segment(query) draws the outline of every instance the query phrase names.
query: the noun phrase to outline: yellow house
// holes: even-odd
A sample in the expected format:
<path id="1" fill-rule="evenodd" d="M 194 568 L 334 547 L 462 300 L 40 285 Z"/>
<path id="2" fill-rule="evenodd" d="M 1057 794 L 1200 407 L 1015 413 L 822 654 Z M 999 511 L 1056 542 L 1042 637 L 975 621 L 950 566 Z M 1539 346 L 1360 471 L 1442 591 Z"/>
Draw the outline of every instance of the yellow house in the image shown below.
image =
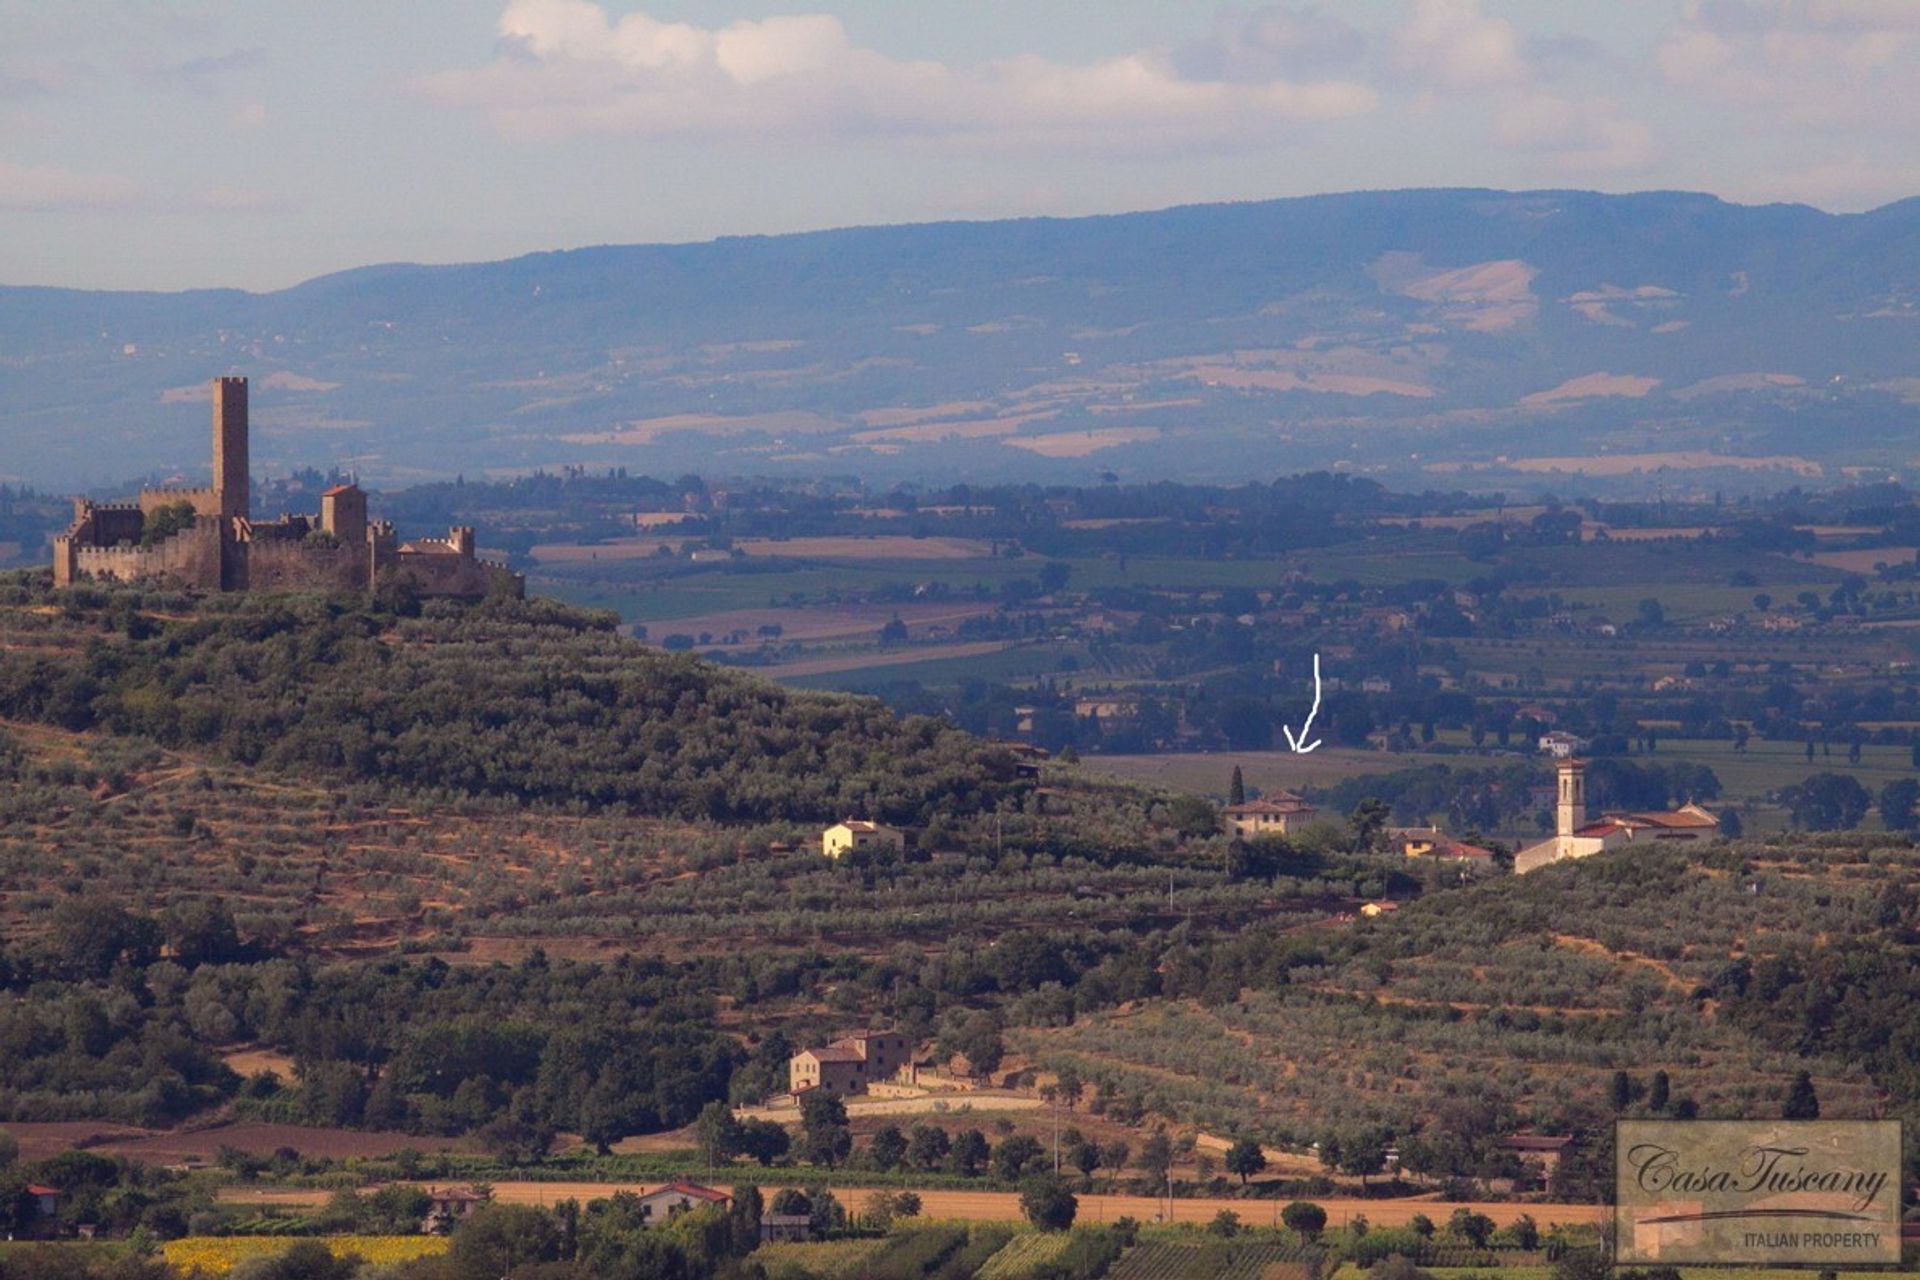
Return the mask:
<path id="1" fill-rule="evenodd" d="M 835 860 L 849 851 L 883 849 L 898 852 L 904 848 L 904 835 L 899 830 L 871 821 L 849 818 L 842 822 L 826 828 L 822 836 L 822 854 Z"/>
<path id="2" fill-rule="evenodd" d="M 1273 798 L 1264 797 L 1228 807 L 1224 811 L 1226 822 L 1233 835 L 1241 839 L 1252 839 L 1264 836 L 1285 836 L 1293 833 L 1312 820 L 1317 810 L 1298 796 L 1288 792 L 1281 792 Z"/>

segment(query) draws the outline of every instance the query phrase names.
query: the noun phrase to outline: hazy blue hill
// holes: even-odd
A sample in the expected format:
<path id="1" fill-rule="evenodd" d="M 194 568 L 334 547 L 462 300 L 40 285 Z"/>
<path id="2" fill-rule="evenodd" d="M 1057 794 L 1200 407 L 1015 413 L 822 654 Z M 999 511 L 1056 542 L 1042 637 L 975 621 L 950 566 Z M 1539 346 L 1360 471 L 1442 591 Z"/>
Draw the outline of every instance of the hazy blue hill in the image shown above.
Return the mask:
<path id="1" fill-rule="evenodd" d="M 1201 475 L 1342 459 L 1404 466 L 1413 440 L 1427 455 L 1577 452 L 1602 445 L 1773 450 L 1812 396 L 1843 399 L 1809 438 L 1784 445 L 1824 461 L 1881 461 L 1874 448 L 1913 426 L 1920 351 L 1920 199 L 1846 216 L 1795 205 L 1748 207 L 1681 191 L 1628 195 L 1452 189 L 1355 193 L 1100 217 L 880 227 L 680 245 L 597 247 L 460 266 L 379 265 L 335 273 L 279 292 L 104 293 L 0 287 L 0 472 L 60 485 L 204 465 L 201 406 L 163 393 L 229 370 L 255 376 L 262 465 L 341 462 L 374 477 L 579 462 L 648 468 L 1084 475 L 1092 469 Z M 1102 448 L 1016 447 L 961 420 L 1012 416 L 1014 438 L 1121 428 Z M 962 425 L 887 440 L 869 434 L 898 421 L 863 412 L 974 401 L 933 416 Z M 112 448 L 55 430 L 92 422 Z M 1638 382 L 1582 382 L 1545 400 L 1526 398 L 1596 374 Z M 603 433 L 651 422 L 621 440 Z"/>

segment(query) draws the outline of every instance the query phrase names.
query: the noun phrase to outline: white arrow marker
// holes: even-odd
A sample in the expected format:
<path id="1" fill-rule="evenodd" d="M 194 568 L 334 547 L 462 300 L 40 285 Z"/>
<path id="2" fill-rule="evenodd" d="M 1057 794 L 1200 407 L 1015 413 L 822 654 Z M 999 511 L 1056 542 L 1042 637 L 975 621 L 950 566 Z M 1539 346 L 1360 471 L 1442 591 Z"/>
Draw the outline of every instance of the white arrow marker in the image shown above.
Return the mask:
<path id="1" fill-rule="evenodd" d="M 1311 709 L 1297 736 L 1291 727 L 1283 725 L 1283 731 L 1293 752 L 1303 754 L 1311 752 L 1321 744 L 1320 740 L 1316 739 L 1303 745 L 1303 741 L 1310 732 L 1313 721 L 1320 708 L 1321 700 L 1320 658 L 1316 651 L 1313 661 L 1315 692 Z"/>

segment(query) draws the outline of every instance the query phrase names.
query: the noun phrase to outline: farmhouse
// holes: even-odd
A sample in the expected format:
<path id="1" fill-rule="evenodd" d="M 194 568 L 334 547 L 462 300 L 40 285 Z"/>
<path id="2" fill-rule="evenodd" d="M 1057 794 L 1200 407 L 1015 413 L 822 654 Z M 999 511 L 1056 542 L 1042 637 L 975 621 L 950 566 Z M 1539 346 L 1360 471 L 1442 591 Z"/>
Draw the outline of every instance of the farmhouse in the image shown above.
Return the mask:
<path id="1" fill-rule="evenodd" d="M 422 1225 L 422 1230 L 431 1234 L 448 1232 L 476 1210 L 489 1202 L 487 1195 L 469 1186 L 429 1190 L 429 1208 Z"/>
<path id="2" fill-rule="evenodd" d="M 817 1088 L 827 1094 L 842 1096 L 865 1093 L 871 1084 L 891 1079 L 910 1066 L 911 1054 L 905 1035 L 861 1030 L 836 1038 L 826 1046 L 805 1049 L 790 1058 L 790 1092 L 798 1098 Z"/>
<path id="3" fill-rule="evenodd" d="M 725 1206 L 730 1203 L 730 1197 L 724 1192 L 680 1179 L 676 1179 L 667 1185 L 638 1198 L 641 1221 L 649 1226 L 669 1222 L 680 1215 L 708 1205 Z"/>
<path id="4" fill-rule="evenodd" d="M 824 830 L 822 834 L 822 853 L 826 858 L 837 859 L 849 851 L 887 850 L 899 853 L 904 847 L 904 835 L 899 830 L 879 823 L 850 817 Z"/>
<path id="5" fill-rule="evenodd" d="M 1495 857 L 1491 850 L 1454 839 L 1436 827 L 1393 828 L 1391 834 L 1400 844 L 1404 855 L 1409 858 L 1427 858 L 1446 861 L 1465 861 L 1479 863 L 1491 863 Z"/>
<path id="6" fill-rule="evenodd" d="M 1267 836 L 1284 836 L 1298 830 L 1313 818 L 1318 811 L 1298 795 L 1282 792 L 1272 797 L 1263 797 L 1227 807 L 1223 812 L 1231 834 L 1243 840 Z"/>
<path id="7" fill-rule="evenodd" d="M 1121 692 L 1079 697 L 1075 703 L 1075 717 L 1084 720 L 1092 719 L 1101 730 L 1110 730 L 1131 725 L 1138 719 L 1140 711 L 1140 698 L 1136 695 Z"/>
<path id="8" fill-rule="evenodd" d="M 811 1217 L 807 1214 L 785 1214 L 766 1212 L 760 1216 L 759 1238 L 762 1243 L 801 1242 L 811 1239 Z"/>
<path id="9" fill-rule="evenodd" d="M 62 1194 L 59 1189 L 51 1186 L 30 1183 L 19 1189 L 24 1203 L 19 1229 L 26 1238 L 42 1238 L 54 1236 L 59 1233 L 58 1214 Z"/>
<path id="10" fill-rule="evenodd" d="M 1541 736 L 1537 744 L 1539 751 L 1552 756 L 1556 759 L 1566 759 L 1572 757 L 1588 745 L 1585 740 L 1565 730 L 1553 730 Z"/>
<path id="11" fill-rule="evenodd" d="M 1716 815 L 1692 802 L 1672 811 L 1606 813 L 1598 821 L 1587 822 L 1584 789 L 1585 761 L 1568 758 L 1557 761 L 1556 835 L 1519 851 L 1515 857 L 1514 872 L 1522 874 L 1557 861 L 1585 857 L 1640 841 L 1664 842 L 1710 840 L 1718 837 L 1720 824 Z"/>
<path id="12" fill-rule="evenodd" d="M 1565 1156 L 1569 1153 L 1574 1141 L 1571 1135 L 1559 1134 L 1517 1133 L 1502 1139 L 1498 1145 L 1502 1150 L 1513 1154 L 1524 1164 L 1529 1166 L 1544 1180 L 1551 1180 Z"/>

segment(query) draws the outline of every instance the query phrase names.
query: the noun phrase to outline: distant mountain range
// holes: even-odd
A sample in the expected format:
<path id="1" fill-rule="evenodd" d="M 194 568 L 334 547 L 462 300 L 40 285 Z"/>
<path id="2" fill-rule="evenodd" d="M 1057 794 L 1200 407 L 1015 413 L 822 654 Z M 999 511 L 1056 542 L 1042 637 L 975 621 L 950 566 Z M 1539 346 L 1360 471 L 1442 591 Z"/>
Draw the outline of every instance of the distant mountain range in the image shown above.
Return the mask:
<path id="1" fill-rule="evenodd" d="M 666 474 L 812 473 L 880 478 L 1227 478 L 1345 464 L 1393 478 L 1449 483 L 1578 465 L 1591 472 L 1735 466 L 1832 477 L 1843 466 L 1904 472 L 1920 425 L 1920 198 L 1849 216 L 1789 205 L 1745 207 L 1697 194 L 1418 190 L 1358 193 L 1101 217 L 931 224 L 546 253 L 486 265 L 363 267 L 265 295 L 225 290 L 163 294 L 0 288 L 0 476 L 59 488 L 119 483 L 139 473 L 197 475 L 206 465 L 205 380 L 229 372 L 255 379 L 256 470 L 343 466 L 376 483 L 576 464 Z"/>

